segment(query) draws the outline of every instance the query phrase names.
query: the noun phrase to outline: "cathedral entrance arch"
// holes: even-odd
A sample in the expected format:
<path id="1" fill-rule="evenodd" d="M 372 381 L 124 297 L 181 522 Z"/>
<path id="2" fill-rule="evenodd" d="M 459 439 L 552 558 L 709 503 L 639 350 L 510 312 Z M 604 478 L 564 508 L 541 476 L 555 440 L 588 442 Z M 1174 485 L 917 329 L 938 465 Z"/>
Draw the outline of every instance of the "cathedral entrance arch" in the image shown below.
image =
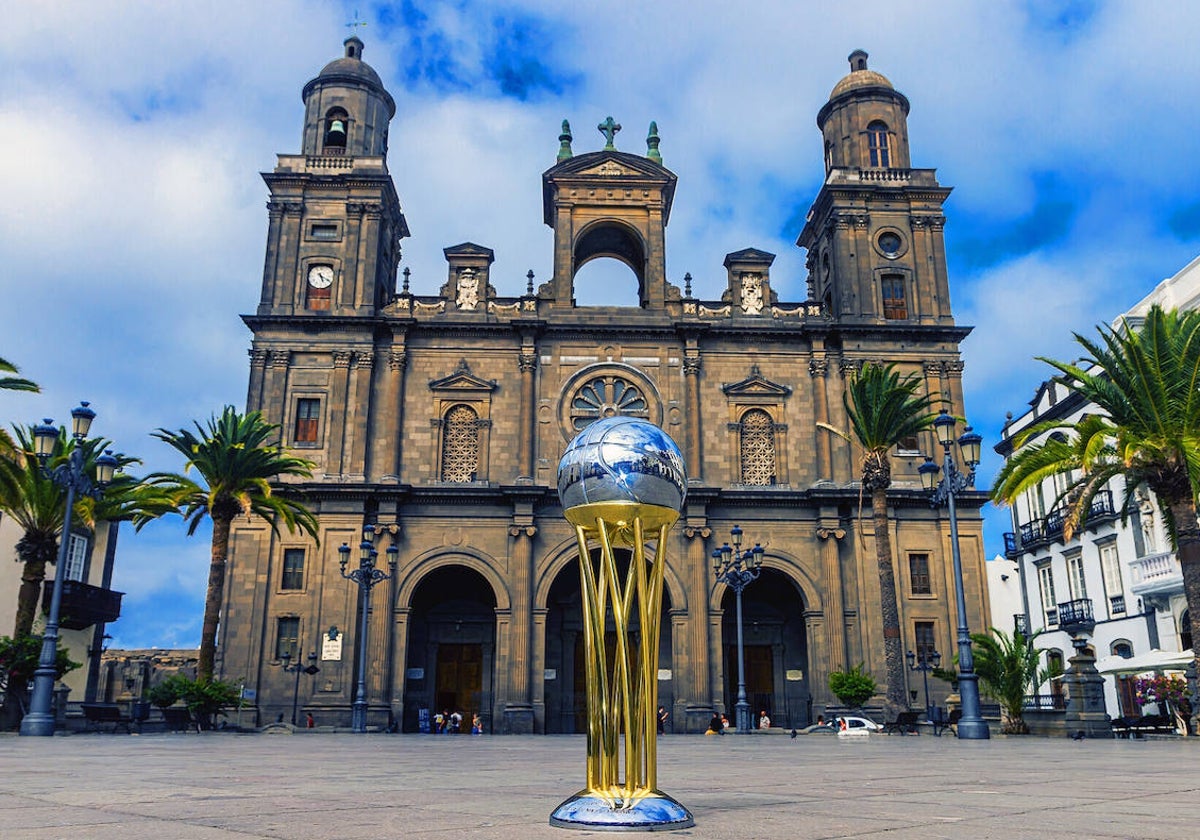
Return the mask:
<path id="1" fill-rule="evenodd" d="M 403 732 L 419 732 L 424 719 L 432 720 L 438 712 L 460 712 L 465 722 L 461 731 L 468 732 L 472 714 L 480 714 L 487 732 L 492 731 L 493 704 L 495 677 L 496 597 L 490 585 L 477 571 L 461 565 L 444 565 L 430 572 L 417 585 L 411 598 L 405 678 Z"/>
<path id="2" fill-rule="evenodd" d="M 548 734 L 586 732 L 587 719 L 584 648 L 580 575 L 576 559 L 562 566 L 550 587 L 546 602 L 544 695 L 545 713 L 544 731 Z M 661 608 L 658 665 L 660 671 L 672 668 L 672 628 L 669 612 L 671 608 L 670 587 L 664 586 Z M 671 682 L 659 681 L 659 703 L 670 710 L 673 702 Z M 616 643 L 616 633 L 610 610 L 607 623 L 606 640 L 610 664 Z M 616 548 L 619 575 L 624 579 L 632 552 Z M 630 632 L 640 637 L 641 628 L 636 614 L 631 623 Z M 600 552 L 592 550 L 592 561 L 598 564 Z"/>
<path id="3" fill-rule="evenodd" d="M 805 605 L 801 590 L 788 575 L 777 569 L 763 568 L 759 579 L 747 586 L 742 594 L 746 697 L 751 706 L 751 718 L 756 724 L 761 711 L 767 711 L 773 726 L 800 727 L 810 724 L 812 699 L 809 683 L 808 638 L 804 615 Z M 738 686 L 737 625 L 736 594 L 728 587 L 721 599 L 724 704 L 731 716 L 737 702 Z"/>

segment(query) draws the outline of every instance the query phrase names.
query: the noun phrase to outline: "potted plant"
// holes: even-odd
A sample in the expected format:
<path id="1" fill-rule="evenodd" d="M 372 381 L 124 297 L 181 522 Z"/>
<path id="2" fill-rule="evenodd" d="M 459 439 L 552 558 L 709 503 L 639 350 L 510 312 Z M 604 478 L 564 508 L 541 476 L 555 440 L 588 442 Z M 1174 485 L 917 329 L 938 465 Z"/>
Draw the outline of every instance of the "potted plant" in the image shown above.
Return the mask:
<path id="1" fill-rule="evenodd" d="M 830 673 L 828 682 L 830 689 L 842 704 L 852 709 L 860 709 L 864 703 L 877 693 L 877 686 L 873 677 L 865 671 L 864 664 L 860 662 L 857 666 L 844 671 L 835 671 Z"/>

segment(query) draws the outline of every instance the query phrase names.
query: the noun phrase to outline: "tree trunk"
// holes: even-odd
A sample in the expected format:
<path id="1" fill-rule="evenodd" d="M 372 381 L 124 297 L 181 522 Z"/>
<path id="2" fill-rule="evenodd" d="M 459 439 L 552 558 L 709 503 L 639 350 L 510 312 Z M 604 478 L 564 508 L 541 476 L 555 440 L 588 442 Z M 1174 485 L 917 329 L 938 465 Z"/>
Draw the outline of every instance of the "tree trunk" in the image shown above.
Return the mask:
<path id="1" fill-rule="evenodd" d="M 904 657 L 901 638 L 894 569 L 890 539 L 886 488 L 872 491 L 872 504 L 875 539 L 880 587 L 887 688 L 885 698 L 889 719 L 895 719 L 896 715 L 908 709 L 904 675 Z"/>
<path id="2" fill-rule="evenodd" d="M 46 566 L 45 559 L 29 559 L 24 563 L 18 597 L 16 616 L 13 635 L 14 639 L 30 634 L 37 611 L 46 574 Z"/>
<path id="3" fill-rule="evenodd" d="M 1197 522 L 1197 508 L 1191 496 L 1170 501 L 1169 506 L 1174 520 L 1176 532 L 1176 549 L 1182 572 L 1184 592 L 1189 614 L 1189 621 L 1193 644 L 1193 651 L 1200 651 L 1200 601 L 1200 526 Z M 1200 673 L 1200 658 L 1194 657 L 1198 673 Z"/>
<path id="4" fill-rule="evenodd" d="M 210 569 L 207 588 L 197 671 L 197 680 L 206 682 L 213 680 L 215 652 L 223 595 L 224 583 L 231 525 L 231 519 L 226 517 L 213 518 L 213 528 Z"/>

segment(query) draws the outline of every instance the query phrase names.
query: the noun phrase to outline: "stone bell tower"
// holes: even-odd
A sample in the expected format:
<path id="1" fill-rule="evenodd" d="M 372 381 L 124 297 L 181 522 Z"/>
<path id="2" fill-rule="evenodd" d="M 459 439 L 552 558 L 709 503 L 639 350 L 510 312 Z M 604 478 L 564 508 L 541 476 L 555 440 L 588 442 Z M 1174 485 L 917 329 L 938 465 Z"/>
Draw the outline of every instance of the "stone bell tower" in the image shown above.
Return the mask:
<path id="1" fill-rule="evenodd" d="M 395 290 L 395 273 L 400 254 L 399 241 L 410 233 L 386 164 L 389 120 L 395 115 L 395 104 L 375 71 L 362 60 L 363 42 L 353 36 L 344 42 L 345 55 L 331 62 L 302 89 L 305 112 L 301 154 L 279 154 L 276 169 L 262 175 L 270 191 L 268 243 L 258 315 L 287 316 L 372 315 L 389 302 Z"/>
<path id="2" fill-rule="evenodd" d="M 881 74 L 867 68 L 867 54 L 858 49 L 849 56 L 850 72 L 836 84 L 816 120 L 823 135 L 826 179 L 809 212 L 797 244 L 808 250 L 810 298 L 821 301 L 833 318 L 846 323 L 885 324 L 893 322 L 944 325 L 952 324 L 943 233 L 943 203 L 952 190 L 938 184 L 935 169 L 911 169 L 907 123 L 910 102 Z"/>
<path id="3" fill-rule="evenodd" d="M 601 151 L 574 155 L 571 148 L 572 137 L 568 123 L 564 121 L 557 164 L 543 174 L 544 221 L 555 233 L 552 280 L 541 288 L 539 297 L 551 299 L 553 307 L 574 307 L 574 277 L 584 264 L 599 257 L 612 257 L 628 265 L 637 276 L 641 309 L 661 310 L 669 299 L 679 300 L 679 291 L 665 282 L 665 228 L 668 223 L 677 177 L 662 165 L 656 124 L 651 123 L 645 157 L 615 150 L 614 137 L 621 127 L 610 117 L 598 127 L 608 140 Z"/>

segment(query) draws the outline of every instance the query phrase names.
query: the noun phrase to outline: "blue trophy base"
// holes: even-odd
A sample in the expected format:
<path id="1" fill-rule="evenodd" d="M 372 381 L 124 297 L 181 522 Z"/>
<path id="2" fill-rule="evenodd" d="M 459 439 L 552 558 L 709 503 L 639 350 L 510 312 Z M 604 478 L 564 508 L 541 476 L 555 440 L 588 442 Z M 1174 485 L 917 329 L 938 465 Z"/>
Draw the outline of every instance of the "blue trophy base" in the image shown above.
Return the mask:
<path id="1" fill-rule="evenodd" d="M 694 826 L 694 820 L 690 812 L 673 798 L 659 792 L 637 799 L 627 806 L 619 801 L 614 807 L 597 795 L 586 790 L 573 795 L 557 807 L 549 818 L 550 825 L 563 828 L 621 831 L 650 831 L 684 829 Z"/>

